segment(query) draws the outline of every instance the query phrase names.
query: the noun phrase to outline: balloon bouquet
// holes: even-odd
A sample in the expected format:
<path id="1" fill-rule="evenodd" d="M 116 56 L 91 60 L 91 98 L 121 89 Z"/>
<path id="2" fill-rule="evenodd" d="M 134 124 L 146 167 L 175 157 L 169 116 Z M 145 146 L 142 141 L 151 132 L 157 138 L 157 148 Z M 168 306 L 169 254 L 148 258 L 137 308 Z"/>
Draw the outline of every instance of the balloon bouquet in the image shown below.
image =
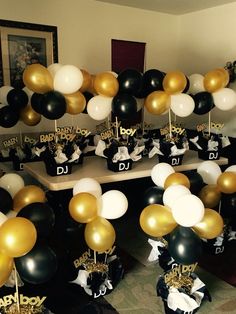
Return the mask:
<path id="1" fill-rule="evenodd" d="M 8 313 L 15 308 L 15 313 L 20 313 L 20 308 L 27 310 L 29 306 L 20 304 L 18 288 L 19 283 L 18 280 L 31 284 L 39 284 L 47 282 L 54 276 L 57 270 L 57 256 L 45 240 L 50 234 L 55 222 L 55 216 L 53 210 L 45 203 L 46 199 L 44 191 L 40 187 L 33 185 L 25 186 L 23 180 L 18 174 L 12 173 L 6 173 L 0 179 L 1 208 L 0 219 L 0 262 L 1 266 L 0 279 L 0 286 L 6 285 L 9 287 L 16 287 L 16 304 L 8 305 L 4 310 Z M 44 305 L 39 308 L 43 311 Z M 13 280 L 10 277 L 12 274 Z"/>
<path id="2" fill-rule="evenodd" d="M 95 298 L 108 293 L 116 286 L 123 276 L 123 267 L 117 254 L 114 245 L 116 237 L 115 229 L 108 219 L 115 219 L 119 218 L 125 214 L 128 208 L 128 202 L 126 196 L 121 192 L 117 190 L 110 190 L 102 194 L 102 190 L 100 185 L 95 179 L 89 178 L 83 178 L 76 183 L 73 189 L 73 196 L 69 203 L 69 213 L 74 220 L 79 223 L 85 224 L 84 234 L 84 238 L 89 250 L 86 254 L 82 254 L 80 263 L 75 263 L 77 270 L 77 278 L 70 282 L 81 285 L 87 293 Z M 93 250 L 93 257 L 92 255 L 90 250 Z"/>
<path id="3" fill-rule="evenodd" d="M 201 301 L 197 301 L 197 294 L 191 294 L 191 291 L 196 291 L 201 288 L 197 286 L 198 278 L 193 272 L 196 267 L 199 258 L 202 252 L 202 239 L 213 239 L 220 235 L 223 231 L 224 223 L 223 219 L 217 211 L 211 208 L 206 208 L 205 205 L 215 205 L 219 199 L 219 192 L 217 193 L 215 189 L 210 203 L 208 197 L 201 197 L 205 194 L 202 189 L 199 197 L 191 193 L 190 188 L 191 182 L 185 173 L 176 173 L 172 166 L 166 163 L 159 163 L 151 170 L 151 178 L 158 188 L 160 198 L 156 201 L 162 201 L 163 205 L 156 203 L 151 203 L 143 209 L 140 215 L 140 225 L 143 231 L 150 236 L 159 239 L 154 243 L 150 242 L 153 247 L 161 248 L 158 252 L 158 256 L 160 264 L 165 272 L 159 279 L 157 285 L 157 292 L 168 305 L 169 309 L 176 310 L 178 302 L 175 300 L 174 305 L 169 299 L 174 296 L 170 292 L 172 288 L 184 289 L 186 296 L 185 302 L 187 298 L 193 298 L 196 302 L 192 308 L 185 305 L 179 308 L 181 311 L 190 311 L 199 308 Z M 203 164 L 199 166 L 198 172 L 203 178 L 205 184 L 206 182 L 204 174 L 208 177 L 206 173 L 215 178 L 221 173 L 219 166 L 212 161 L 205 161 L 211 163 L 212 169 L 207 165 Z M 217 184 L 223 191 L 221 182 L 223 178 L 219 175 L 217 180 Z M 204 295 L 208 295 L 205 288 Z M 175 295 L 177 297 L 178 291 L 177 289 Z M 160 192 L 163 188 L 162 196 Z"/>

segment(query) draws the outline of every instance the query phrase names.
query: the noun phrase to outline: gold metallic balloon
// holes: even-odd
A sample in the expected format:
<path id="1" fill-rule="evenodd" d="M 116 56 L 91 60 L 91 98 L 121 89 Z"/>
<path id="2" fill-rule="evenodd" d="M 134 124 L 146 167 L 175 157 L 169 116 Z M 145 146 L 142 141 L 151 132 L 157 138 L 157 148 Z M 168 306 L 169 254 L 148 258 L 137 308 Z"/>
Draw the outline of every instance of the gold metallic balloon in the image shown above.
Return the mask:
<path id="1" fill-rule="evenodd" d="M 13 269 L 13 258 L 6 255 L 0 252 L 0 287 L 1 287 L 5 284 L 9 277 Z"/>
<path id="2" fill-rule="evenodd" d="M 160 115 L 166 112 L 170 107 L 171 102 L 171 98 L 170 95 L 163 91 L 154 91 L 148 95 L 144 103 L 145 108 L 146 106 L 147 111 L 151 113 L 151 114 Z"/>
<path id="3" fill-rule="evenodd" d="M 219 203 L 221 199 L 221 193 L 218 188 L 217 185 L 206 185 L 201 189 L 199 193 L 199 197 L 203 203 L 205 207 L 209 208 L 213 208 L 217 206 Z"/>
<path id="4" fill-rule="evenodd" d="M 31 64 L 26 67 L 23 73 L 23 81 L 27 88 L 34 92 L 42 94 L 50 91 L 53 90 L 53 79 L 50 73 L 47 68 L 40 64 Z"/>
<path id="5" fill-rule="evenodd" d="M 81 88 L 78 90 L 82 93 L 86 91 L 87 91 L 91 84 L 91 76 L 86 70 L 82 69 L 80 69 L 83 75 L 83 82 Z"/>
<path id="6" fill-rule="evenodd" d="M 152 236 L 157 237 L 161 237 L 171 232 L 177 225 L 177 224 L 173 217 L 170 209 L 166 206 L 155 204 L 151 204 L 153 205 L 149 205 L 142 210 L 139 221 L 140 221 L 140 225 L 143 231 L 149 235 Z"/>
<path id="7" fill-rule="evenodd" d="M 169 186 L 174 185 L 182 185 L 188 188 L 189 190 L 190 186 L 190 182 L 187 176 L 181 173 L 175 172 L 171 174 L 166 178 L 166 179 L 164 183 L 164 189 L 167 189 Z"/>
<path id="8" fill-rule="evenodd" d="M 232 172 L 228 171 L 230 172 L 225 172 L 221 174 L 220 175 L 217 180 L 217 186 L 219 190 L 223 193 L 227 194 L 231 194 L 235 192 L 236 192 L 236 173 L 234 172 Z"/>
<path id="9" fill-rule="evenodd" d="M 91 221 L 95 218 L 97 217 L 98 206 L 97 205 L 97 198 L 93 195 L 89 193 L 85 192 L 82 192 L 77 194 L 72 197 L 69 203 L 69 211 L 72 218 L 76 221 L 80 223 L 87 223 Z"/>
<path id="10" fill-rule="evenodd" d="M 192 227 L 195 232 L 197 233 L 200 238 L 208 239 L 212 239 L 215 238 L 221 234 L 223 230 L 224 224 L 223 220 L 220 214 L 214 210 L 209 208 L 205 208 L 205 213 L 203 219 L 197 224 L 193 227 Z"/>
<path id="11" fill-rule="evenodd" d="M 223 74 L 224 78 L 224 86 L 222 87 L 226 87 L 229 83 L 230 78 L 228 70 L 227 70 L 223 68 L 217 68 L 216 71 L 219 71 Z"/>
<path id="12" fill-rule="evenodd" d="M 174 71 L 172 72 L 168 72 L 165 76 L 163 80 L 163 87 L 165 92 L 169 94 L 174 94 L 181 93 L 185 88 L 187 84 L 187 80 L 185 75 L 182 72 L 178 71 Z"/>
<path id="13" fill-rule="evenodd" d="M 119 89 L 119 84 L 117 78 L 111 73 L 107 72 L 103 72 L 96 75 L 94 81 L 94 88 L 97 93 L 98 94 L 104 96 L 110 97 L 114 97 L 117 93 Z"/>
<path id="14" fill-rule="evenodd" d="M 104 252 L 112 247 L 115 241 L 116 236 L 115 231 L 111 223 L 106 219 L 102 217 L 97 217 L 90 222 L 86 224 L 85 231 L 85 240 L 89 248 L 90 248 L 95 251 L 100 252 Z"/>
<path id="15" fill-rule="evenodd" d="M 225 77 L 222 71 L 217 70 L 213 70 L 206 73 L 206 75 L 204 77 L 203 83 L 205 90 L 209 92 L 210 93 L 212 93 L 224 87 L 225 85 Z"/>
<path id="16" fill-rule="evenodd" d="M 9 219 L 1 225 L 0 230 L 0 251 L 8 256 L 13 257 L 19 257 L 24 255 L 28 253 L 32 249 L 36 242 L 37 236 L 37 232 L 35 227 L 33 223 L 29 220 L 25 218 L 21 217 L 17 217 Z"/>
<path id="17" fill-rule="evenodd" d="M 27 205 L 37 202 L 45 202 L 46 200 L 45 192 L 39 187 L 34 185 L 28 185 L 19 190 L 15 195 L 13 199 L 13 209 L 18 212 L 24 207 Z"/>
<path id="18" fill-rule="evenodd" d="M 76 92 L 72 94 L 70 94 L 64 95 L 66 102 L 66 112 L 73 115 L 81 113 L 85 109 L 86 105 L 86 99 L 84 95 L 79 91 Z"/>
<path id="19" fill-rule="evenodd" d="M 25 124 L 29 126 L 34 126 L 38 124 L 41 120 L 41 114 L 40 114 L 33 110 L 34 109 L 30 106 L 32 105 L 28 105 L 20 111 L 20 118 L 23 122 Z"/>
<path id="20" fill-rule="evenodd" d="M 94 95 L 97 95 L 97 93 L 94 87 L 95 75 L 91 74 L 91 79 L 90 84 L 87 90 L 89 92 Z"/>

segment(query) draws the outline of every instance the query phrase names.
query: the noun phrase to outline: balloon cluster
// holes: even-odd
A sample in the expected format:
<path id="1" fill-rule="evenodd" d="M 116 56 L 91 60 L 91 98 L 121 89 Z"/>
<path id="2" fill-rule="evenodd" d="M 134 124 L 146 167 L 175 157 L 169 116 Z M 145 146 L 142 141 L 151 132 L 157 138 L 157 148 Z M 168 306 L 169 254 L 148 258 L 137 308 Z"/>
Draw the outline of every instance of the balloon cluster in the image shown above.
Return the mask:
<path id="1" fill-rule="evenodd" d="M 55 254 L 51 248 L 46 244 L 42 244 L 40 239 L 48 236 L 52 230 L 55 220 L 54 213 L 52 209 L 45 203 L 46 199 L 44 191 L 36 185 L 24 185 L 24 181 L 18 174 L 12 173 L 6 173 L 0 179 L 0 192 L 2 201 L 0 211 L 0 262 L 1 266 L 0 279 L 0 286 L 4 285 L 13 270 L 14 265 L 21 278 L 27 282 L 34 284 L 39 284 L 48 281 L 55 273 L 57 269 L 57 259 Z"/>
<path id="2" fill-rule="evenodd" d="M 95 180 L 91 178 L 83 178 L 76 183 L 73 189 L 73 196 L 69 203 L 69 213 L 74 220 L 80 223 L 86 223 L 85 230 L 85 240 L 89 248 L 97 252 L 103 253 L 104 252 L 112 247 L 115 241 L 116 236 L 114 228 L 108 219 L 116 219 L 124 215 L 128 208 L 128 202 L 126 196 L 121 192 L 117 190 L 111 190 L 102 194 L 102 190 L 100 184 Z"/>
<path id="3" fill-rule="evenodd" d="M 186 174 L 175 172 L 174 168 L 166 163 L 159 163 L 152 168 L 151 175 L 152 181 L 156 184 L 159 189 L 163 189 L 162 199 L 163 205 L 154 203 L 150 204 L 143 209 L 140 216 L 140 225 L 143 231 L 149 235 L 156 237 L 161 237 L 169 235 L 168 242 L 168 248 L 169 252 L 176 262 L 183 264 L 188 264 L 195 263 L 201 253 L 201 238 L 208 239 L 213 239 L 222 233 L 224 224 L 222 217 L 218 212 L 210 208 L 205 208 L 205 205 L 199 197 L 190 192 L 190 181 Z M 203 174 L 199 165 L 198 173 Z"/>
<path id="4" fill-rule="evenodd" d="M 221 110 L 225 111 L 230 110 L 236 105 L 236 93 L 231 89 L 227 87 L 229 83 L 229 72 L 223 68 L 218 68 L 208 72 L 204 76 L 200 74 L 192 74 L 187 78 L 181 71 L 176 71 L 168 72 L 164 77 L 161 84 L 161 79 L 160 79 L 158 88 L 150 93 L 145 100 L 144 105 L 148 112 L 152 114 L 159 115 L 165 114 L 171 109 L 176 116 L 182 117 L 186 117 L 193 113 L 200 115 L 206 114 L 215 106 Z"/>
<path id="5" fill-rule="evenodd" d="M 33 110 L 30 104 L 30 100 L 32 93 L 27 87 L 21 89 L 17 89 L 10 86 L 2 86 L 0 89 L 0 102 L 3 106 L 0 109 L 0 126 L 5 128 L 9 128 L 14 126 L 20 120 L 25 124 L 31 126 L 37 125 L 41 121 L 41 117 L 38 113 Z"/>

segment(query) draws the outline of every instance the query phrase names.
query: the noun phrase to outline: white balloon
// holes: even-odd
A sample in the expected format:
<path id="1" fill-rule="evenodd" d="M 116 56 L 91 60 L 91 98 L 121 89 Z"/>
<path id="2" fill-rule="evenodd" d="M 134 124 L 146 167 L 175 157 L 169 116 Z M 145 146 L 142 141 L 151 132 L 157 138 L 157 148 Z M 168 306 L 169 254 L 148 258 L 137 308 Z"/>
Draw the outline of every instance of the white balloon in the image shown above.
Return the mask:
<path id="1" fill-rule="evenodd" d="M 23 90 L 27 95 L 30 102 L 30 100 L 34 92 L 27 87 L 25 86 L 23 89 Z"/>
<path id="2" fill-rule="evenodd" d="M 151 178 L 154 183 L 158 186 L 164 188 L 164 184 L 167 177 L 171 174 L 175 172 L 174 168 L 169 164 L 167 163 L 161 162 L 163 163 L 159 163 L 152 168 L 151 173 Z"/>
<path id="3" fill-rule="evenodd" d="M 57 72 L 63 65 L 58 63 L 54 63 L 50 65 L 47 67 L 47 68 L 51 75 L 54 80 L 55 75 Z"/>
<path id="4" fill-rule="evenodd" d="M 10 210 L 6 215 L 7 219 L 13 218 L 17 216 L 17 212 L 13 210 Z"/>
<path id="5" fill-rule="evenodd" d="M 215 106 L 221 110 L 223 111 L 227 111 L 232 109 L 235 107 L 236 103 L 236 95 L 235 91 L 229 88 L 223 88 L 213 93 L 212 94 Z"/>
<path id="6" fill-rule="evenodd" d="M 73 196 L 79 193 L 86 192 L 91 194 L 98 198 L 102 195 L 102 190 L 101 186 L 95 179 L 91 178 L 83 178 L 79 180 L 78 180 L 76 184 L 74 185 L 73 190 Z"/>
<path id="7" fill-rule="evenodd" d="M 23 178 L 19 175 L 15 173 L 5 173 L 0 179 L 0 187 L 8 191 L 12 197 L 13 198 L 18 191 L 23 188 L 25 184 Z"/>
<path id="8" fill-rule="evenodd" d="M 236 165 L 233 165 L 229 166 L 226 170 L 225 168 L 225 172 L 236 172 Z"/>
<path id="9" fill-rule="evenodd" d="M 108 117 L 111 112 L 112 106 L 112 100 L 113 98 L 100 95 L 98 95 L 93 97 L 88 101 L 87 108 L 88 115 L 93 119 L 96 120 L 102 120 Z"/>
<path id="10" fill-rule="evenodd" d="M 82 85 L 83 81 L 83 75 L 80 69 L 75 66 L 71 65 L 64 65 L 55 73 L 54 82 L 54 89 L 64 94 L 70 94 L 75 92 L 79 90 Z"/>
<path id="11" fill-rule="evenodd" d="M 197 168 L 197 171 L 201 176 L 205 184 L 216 184 L 218 178 L 222 172 L 219 166 L 216 162 L 208 160 L 207 161 L 203 161 Z"/>
<path id="12" fill-rule="evenodd" d="M 182 185 L 176 184 L 178 185 L 172 185 L 170 186 L 164 191 L 163 196 L 163 201 L 164 205 L 169 206 L 171 209 L 173 204 L 178 198 L 179 198 L 185 195 L 190 194 L 191 194 L 190 190 L 186 187 Z"/>
<path id="13" fill-rule="evenodd" d="M 195 95 L 195 94 L 200 92 L 205 91 L 204 84 L 204 76 L 196 73 L 189 76 L 189 85 L 190 85 L 188 90 L 188 94 L 190 94 Z"/>
<path id="14" fill-rule="evenodd" d="M 203 218 L 205 210 L 204 204 L 202 202 L 198 197 L 192 194 L 188 194 L 181 197 L 176 200 L 172 205 L 172 213 L 174 218 L 179 225 L 186 227 L 191 227 L 195 225 L 200 222 Z"/>
<path id="15" fill-rule="evenodd" d="M 4 105 L 8 105 L 7 96 L 8 93 L 10 93 L 8 92 L 14 88 L 10 86 L 3 86 L 1 87 L 0 88 L 0 103 Z"/>
<path id="16" fill-rule="evenodd" d="M 183 93 L 179 93 L 181 94 L 171 95 L 171 108 L 174 113 L 175 114 L 180 117 L 186 117 L 190 115 L 194 111 L 195 105 L 193 98 L 189 95 Z"/>
<path id="17" fill-rule="evenodd" d="M 8 217 L 4 214 L 1 212 L 0 213 L 0 227 L 7 219 L 8 221 Z"/>
<path id="18" fill-rule="evenodd" d="M 100 216 L 107 219 L 115 219 L 119 218 L 125 214 L 128 208 L 128 201 L 126 197 L 121 191 L 115 190 L 111 190 L 106 192 L 101 196 L 101 202 L 98 211 L 98 216 Z"/>

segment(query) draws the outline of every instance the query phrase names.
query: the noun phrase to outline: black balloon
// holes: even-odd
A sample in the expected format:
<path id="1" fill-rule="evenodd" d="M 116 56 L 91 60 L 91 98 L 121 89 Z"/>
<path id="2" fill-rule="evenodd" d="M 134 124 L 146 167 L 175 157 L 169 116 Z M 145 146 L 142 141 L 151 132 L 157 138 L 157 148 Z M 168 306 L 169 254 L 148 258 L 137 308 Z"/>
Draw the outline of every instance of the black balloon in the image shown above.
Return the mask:
<path id="1" fill-rule="evenodd" d="M 204 92 L 200 92 L 192 96 L 194 100 L 195 105 L 194 112 L 195 114 L 202 115 L 208 113 L 214 107 L 214 103 L 212 94 L 206 91 L 202 91 Z"/>
<path id="2" fill-rule="evenodd" d="M 133 95 L 134 95 L 140 91 L 142 87 L 142 74 L 138 71 L 134 69 L 126 69 L 119 73 L 117 79 L 119 83 L 119 92 L 127 93 Z"/>
<path id="3" fill-rule="evenodd" d="M 26 106 L 27 106 L 29 99 L 27 94 L 24 90 L 20 89 L 16 89 L 14 88 L 10 90 L 7 95 L 7 101 L 9 105 L 10 106 L 15 110 L 21 111 L 19 110 L 25 107 Z"/>
<path id="4" fill-rule="evenodd" d="M 185 90 L 184 88 L 183 93 L 187 93 L 189 89 L 190 85 L 190 81 L 187 76 L 185 76 L 186 78 L 187 84 L 186 82 Z"/>
<path id="5" fill-rule="evenodd" d="M 150 187 L 144 192 L 143 201 L 144 207 L 145 207 L 152 204 L 163 204 L 163 197 L 164 189 L 161 188 L 157 186 L 152 186 L 154 187 Z"/>
<path id="6" fill-rule="evenodd" d="M 3 188 L 0 187 L 0 212 L 4 213 L 2 214 L 7 214 L 9 211 L 13 209 L 13 201 L 12 197 L 8 191 Z"/>
<path id="7" fill-rule="evenodd" d="M 168 244 L 168 249 L 170 254 L 174 259 L 177 263 L 181 264 L 186 265 L 192 264 L 198 262 L 198 260 L 202 252 L 202 242 L 201 240 L 191 228 L 186 227 L 178 226 L 170 233 Z"/>
<path id="8" fill-rule="evenodd" d="M 35 93 L 33 93 L 31 97 L 31 106 L 37 113 L 42 114 L 42 104 L 43 94 Z"/>
<path id="9" fill-rule="evenodd" d="M 35 202 L 28 205 L 21 209 L 19 213 L 16 215 L 19 217 L 23 217 L 28 219 L 34 224 L 37 231 L 37 237 L 43 237 L 48 236 L 51 232 L 54 226 L 55 222 L 55 215 L 53 209 L 46 203 Z"/>
<path id="10" fill-rule="evenodd" d="M 123 93 L 119 93 L 113 98 L 112 103 L 112 110 L 113 114 L 121 120 L 129 119 L 130 118 L 137 112 L 137 103 L 135 98 L 131 95 Z"/>
<path id="11" fill-rule="evenodd" d="M 156 69 L 151 69 L 147 71 L 146 71 L 143 76 L 143 89 L 145 92 L 146 97 L 149 94 L 154 91 L 161 90 L 163 90 L 163 86 L 162 85 L 164 77 L 164 73 Z"/>
<path id="12" fill-rule="evenodd" d="M 83 94 L 86 100 L 86 105 L 82 113 L 87 114 L 87 104 L 91 98 L 92 98 L 95 96 L 91 93 L 86 91 L 84 92 L 83 93 Z"/>
<path id="13" fill-rule="evenodd" d="M 0 126 L 6 128 L 10 128 L 16 125 L 19 119 L 19 113 L 18 111 L 13 109 L 9 106 L 5 106 L 1 108 L 0 109 Z"/>
<path id="14" fill-rule="evenodd" d="M 205 185 L 201 175 L 196 171 L 192 170 L 187 170 L 189 171 L 184 171 L 183 174 L 187 176 L 190 182 L 190 190 L 192 194 L 198 195 L 203 186 Z"/>
<path id="15" fill-rule="evenodd" d="M 66 102 L 65 97 L 59 92 L 55 91 L 52 91 L 48 92 L 43 95 L 41 103 L 42 115 L 48 119 L 55 120 L 60 118 L 65 114 L 66 110 Z"/>
<path id="16" fill-rule="evenodd" d="M 50 280 L 55 274 L 57 270 L 58 264 L 56 255 L 52 249 L 48 246 L 44 244 L 37 243 L 30 252 L 23 256 L 14 259 L 16 268 L 22 280 L 28 283 L 33 284 L 41 284 L 46 282 Z"/>
<path id="17" fill-rule="evenodd" d="M 235 227 L 236 223 L 236 193 L 231 193 L 233 194 L 222 194 L 221 205 L 221 215 L 225 218 L 230 220 L 232 224 L 232 221 Z"/>

